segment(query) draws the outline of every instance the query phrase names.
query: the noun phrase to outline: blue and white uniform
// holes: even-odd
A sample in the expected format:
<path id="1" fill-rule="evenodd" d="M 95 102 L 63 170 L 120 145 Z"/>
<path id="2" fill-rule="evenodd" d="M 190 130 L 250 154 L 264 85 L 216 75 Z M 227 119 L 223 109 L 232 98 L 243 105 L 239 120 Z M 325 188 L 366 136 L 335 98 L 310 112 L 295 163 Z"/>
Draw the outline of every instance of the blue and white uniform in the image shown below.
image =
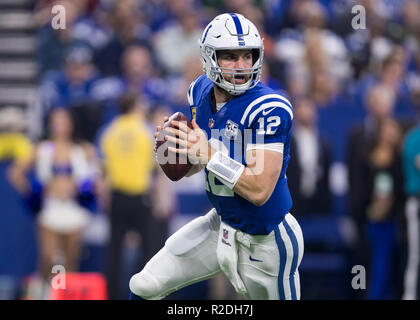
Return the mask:
<path id="1" fill-rule="evenodd" d="M 269 200 L 263 205 L 258 207 L 236 194 L 217 179 L 214 174 L 206 169 L 206 187 L 209 198 L 215 208 L 205 215 L 194 220 L 179 230 L 167 240 L 164 248 L 148 263 L 143 271 L 134 276 L 130 282 L 130 287 L 133 292 L 145 298 L 157 299 L 162 298 L 174 291 L 192 283 L 210 278 L 222 271 L 219 252 L 224 247 L 220 240 L 228 241 L 235 247 L 237 253 L 228 250 L 225 255 L 234 256 L 233 272 L 226 274 L 237 291 L 252 299 L 300 299 L 300 284 L 298 270 L 303 254 L 303 239 L 301 230 L 296 220 L 289 212 L 292 206 L 292 202 L 287 184 L 286 170 L 289 159 L 290 133 L 293 117 L 293 108 L 287 99 L 260 83 L 250 90 L 226 103 L 220 110 L 213 114 L 210 101 L 214 84 L 203 74 L 189 87 L 188 96 L 191 107 L 191 118 L 195 118 L 201 129 L 205 130 L 210 141 L 214 145 L 217 136 L 229 152 L 230 157 L 246 165 L 244 153 L 252 148 L 271 150 L 283 153 L 282 169 L 276 186 Z M 140 287 L 146 278 L 153 278 L 153 284 L 160 284 L 152 290 Z M 223 229 L 228 230 L 227 225 L 231 228 L 228 235 L 224 238 Z M 235 151 L 235 144 L 242 144 L 241 151 Z M 249 135 L 245 134 L 246 129 L 250 130 Z"/>
<path id="2" fill-rule="evenodd" d="M 277 92 L 259 82 L 262 58 L 262 41 L 254 25 L 241 15 L 233 14 L 224 14 L 215 18 L 204 31 L 201 42 L 203 63 L 207 72 L 190 85 L 188 92 L 191 116 L 206 133 L 211 147 L 233 160 L 240 166 L 247 166 L 245 154 L 250 150 L 261 149 L 282 153 L 281 172 L 273 192 L 265 204 L 257 206 L 237 194 L 209 168 L 210 161 L 205 168 L 206 190 L 214 209 L 182 227 L 167 240 L 164 247 L 148 262 L 143 270 L 130 279 L 130 290 L 136 295 L 146 299 L 160 299 L 181 288 L 196 282 L 211 278 L 223 271 L 237 292 L 249 299 L 300 299 L 300 283 L 298 270 L 303 254 L 303 237 L 299 224 L 290 213 L 292 202 L 287 183 L 286 171 L 289 160 L 290 137 L 293 118 L 293 108 L 289 101 Z M 231 84 L 224 79 L 216 62 L 216 49 L 224 50 L 231 43 L 234 50 L 238 45 L 254 51 L 256 59 L 248 82 L 241 85 Z M 217 85 L 235 97 L 216 110 L 213 88 Z"/>
<path id="3" fill-rule="evenodd" d="M 198 125 L 206 132 L 209 139 L 223 141 L 230 157 L 246 166 L 244 153 L 251 149 L 267 149 L 283 153 L 283 160 L 281 173 L 273 193 L 268 201 L 262 206 L 257 206 L 228 189 L 214 174 L 206 169 L 206 187 L 208 196 L 223 221 L 235 228 L 253 235 L 262 235 L 270 233 L 283 219 L 293 205 L 287 184 L 286 170 L 290 157 L 290 137 L 293 115 L 293 110 L 289 101 L 273 90 L 260 83 L 240 96 L 227 102 L 220 110 L 213 114 L 211 107 L 210 100 L 214 84 L 203 74 L 190 87 L 188 93 L 192 112 L 190 117 L 195 117 Z M 247 128 L 250 134 L 244 133 Z"/>

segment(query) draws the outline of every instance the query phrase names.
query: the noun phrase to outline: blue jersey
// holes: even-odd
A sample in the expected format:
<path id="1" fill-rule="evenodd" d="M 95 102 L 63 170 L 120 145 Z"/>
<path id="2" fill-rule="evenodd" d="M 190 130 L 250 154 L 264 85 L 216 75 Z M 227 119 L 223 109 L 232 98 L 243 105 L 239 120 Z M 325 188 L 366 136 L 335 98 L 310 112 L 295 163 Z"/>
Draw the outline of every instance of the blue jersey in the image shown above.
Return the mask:
<path id="1" fill-rule="evenodd" d="M 191 111 L 191 118 L 195 118 L 198 124 L 207 134 L 210 144 L 217 150 L 223 149 L 232 158 L 246 166 L 245 155 L 246 151 L 252 149 L 266 149 L 278 151 L 283 153 L 283 162 L 278 164 L 282 169 L 274 190 L 269 200 L 263 206 L 257 206 L 235 193 L 221 182 L 212 172 L 205 170 L 207 195 L 223 221 L 235 228 L 254 235 L 265 235 L 269 233 L 281 222 L 292 206 L 292 202 L 287 183 L 286 171 L 290 156 L 290 140 L 293 114 L 293 110 L 289 101 L 277 92 L 266 86 L 260 82 L 253 88 L 227 102 L 224 106 L 214 114 L 211 107 L 211 98 L 213 87 L 213 83 L 206 75 L 202 75 L 191 84 L 188 91 L 188 99 Z"/>

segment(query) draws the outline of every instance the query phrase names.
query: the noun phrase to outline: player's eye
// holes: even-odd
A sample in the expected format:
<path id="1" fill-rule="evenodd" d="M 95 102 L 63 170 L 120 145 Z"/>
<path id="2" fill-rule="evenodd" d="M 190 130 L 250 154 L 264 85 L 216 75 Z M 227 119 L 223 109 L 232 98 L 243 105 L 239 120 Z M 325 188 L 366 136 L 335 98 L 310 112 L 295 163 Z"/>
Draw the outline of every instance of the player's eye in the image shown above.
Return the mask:
<path id="1" fill-rule="evenodd" d="M 252 55 L 253 54 L 249 53 L 245 55 L 244 58 L 246 60 L 251 60 L 252 59 Z"/>

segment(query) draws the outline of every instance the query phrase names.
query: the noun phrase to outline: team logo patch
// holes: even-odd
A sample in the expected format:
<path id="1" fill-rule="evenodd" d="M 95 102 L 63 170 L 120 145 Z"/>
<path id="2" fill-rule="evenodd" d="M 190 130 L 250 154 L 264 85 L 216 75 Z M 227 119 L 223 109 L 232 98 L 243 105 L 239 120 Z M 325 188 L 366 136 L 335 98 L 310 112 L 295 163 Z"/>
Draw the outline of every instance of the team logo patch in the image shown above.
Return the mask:
<path id="1" fill-rule="evenodd" d="M 225 136 L 231 140 L 235 140 L 238 134 L 239 126 L 239 125 L 234 122 L 230 120 L 227 120 L 227 121 L 224 134 L 225 134 Z"/>

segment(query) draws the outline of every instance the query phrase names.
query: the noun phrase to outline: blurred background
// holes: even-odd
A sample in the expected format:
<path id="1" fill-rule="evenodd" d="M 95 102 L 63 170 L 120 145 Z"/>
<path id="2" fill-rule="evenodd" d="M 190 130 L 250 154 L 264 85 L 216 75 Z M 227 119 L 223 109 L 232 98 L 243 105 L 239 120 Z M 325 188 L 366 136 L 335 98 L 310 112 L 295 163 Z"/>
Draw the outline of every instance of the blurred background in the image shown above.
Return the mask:
<path id="1" fill-rule="evenodd" d="M 287 176 L 294 201 L 292 212 L 301 224 L 305 242 L 305 252 L 300 269 L 302 299 L 418 299 L 420 160 L 419 115 L 420 103 L 420 0 L 245 0 L 0 0 L 0 299 L 127 299 L 129 292 L 128 281 L 179 227 L 210 209 L 202 173 L 172 184 L 153 162 L 153 133 L 163 117 L 177 110 L 189 114 L 187 91 L 189 84 L 202 73 L 198 41 L 205 25 L 221 12 L 242 13 L 257 26 L 264 39 L 265 55 L 262 82 L 287 95 L 294 107 L 293 139 Z M 196 284 L 170 295 L 167 299 L 240 299 L 222 275 L 214 279 Z M 356 4 L 364 7 L 366 28 L 353 28 L 357 12 L 351 10 Z M 63 266 L 68 274 L 65 283 L 54 266 Z M 356 20 L 363 27 L 363 17 Z M 64 7 L 65 19 L 59 15 Z"/>

